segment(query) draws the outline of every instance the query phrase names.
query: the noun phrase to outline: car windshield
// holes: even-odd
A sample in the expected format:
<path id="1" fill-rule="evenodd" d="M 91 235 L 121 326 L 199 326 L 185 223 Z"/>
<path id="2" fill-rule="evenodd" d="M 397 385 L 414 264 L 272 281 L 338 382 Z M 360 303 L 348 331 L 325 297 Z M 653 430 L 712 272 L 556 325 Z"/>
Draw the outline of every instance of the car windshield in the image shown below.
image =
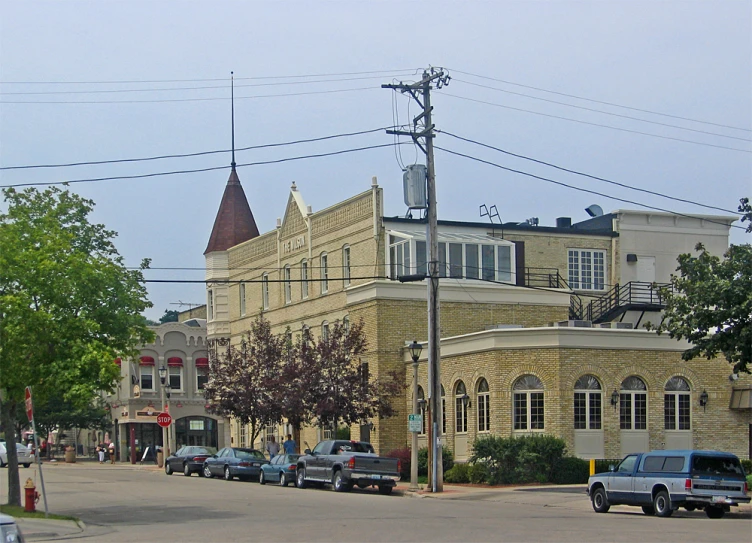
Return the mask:
<path id="1" fill-rule="evenodd" d="M 733 457 L 719 457 L 698 455 L 694 457 L 692 465 L 692 473 L 699 475 L 728 475 L 743 476 L 744 472 L 738 459 Z"/>
<path id="2" fill-rule="evenodd" d="M 265 459 L 264 455 L 260 451 L 252 449 L 235 449 L 235 453 L 236 457 L 240 459 L 248 460 Z"/>
<path id="3" fill-rule="evenodd" d="M 297 461 L 302 455 L 296 454 L 290 454 L 285 456 L 284 463 L 293 463 Z"/>

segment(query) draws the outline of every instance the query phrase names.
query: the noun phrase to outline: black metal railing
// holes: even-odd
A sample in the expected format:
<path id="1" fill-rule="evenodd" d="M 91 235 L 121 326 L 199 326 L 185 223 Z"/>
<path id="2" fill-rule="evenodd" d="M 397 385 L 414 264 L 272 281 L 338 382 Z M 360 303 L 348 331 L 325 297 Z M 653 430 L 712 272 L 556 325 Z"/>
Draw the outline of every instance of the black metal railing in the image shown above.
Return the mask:
<path id="1" fill-rule="evenodd" d="M 524 270 L 524 286 L 534 287 L 555 288 L 568 288 L 566 283 L 559 273 L 558 268 L 536 268 L 526 267 Z"/>
<path id="2" fill-rule="evenodd" d="M 609 292 L 598 298 L 590 301 L 583 314 L 584 319 L 594 322 L 602 322 L 607 321 L 617 315 L 630 309 L 657 310 L 664 308 L 666 301 L 662 289 L 671 288 L 671 284 L 659 284 L 647 282 L 632 281 L 622 285 L 616 284 Z"/>

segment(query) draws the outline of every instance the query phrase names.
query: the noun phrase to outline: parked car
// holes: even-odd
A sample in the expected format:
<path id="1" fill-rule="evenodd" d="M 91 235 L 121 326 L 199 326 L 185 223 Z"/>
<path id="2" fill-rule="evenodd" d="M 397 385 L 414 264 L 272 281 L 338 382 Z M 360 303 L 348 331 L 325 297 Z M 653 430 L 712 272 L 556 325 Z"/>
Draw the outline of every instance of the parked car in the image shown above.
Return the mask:
<path id="1" fill-rule="evenodd" d="M 0 513 L 0 542 L 17 543 L 24 543 L 24 538 L 19 527 L 17 525 L 13 517 Z"/>
<path id="2" fill-rule="evenodd" d="M 216 454 L 205 459 L 202 467 L 204 477 L 211 478 L 214 476 L 222 476 L 225 480 L 230 481 L 237 477 L 242 480 L 258 479 L 261 468 L 263 465 L 269 462 L 261 451 L 255 449 L 232 447 L 225 447 Z"/>
<path id="3" fill-rule="evenodd" d="M 688 510 L 702 509 L 711 518 L 720 518 L 734 506 L 750 502 L 746 477 L 739 460 L 735 455 L 726 452 L 693 450 L 662 450 L 646 453 L 630 454 L 608 472 L 596 474 L 589 478 L 587 491 L 595 511 L 599 513 L 607 513 L 611 505 L 624 505 L 641 506 L 644 514 L 668 517 L 681 506 Z"/>
<path id="4" fill-rule="evenodd" d="M 33 462 L 34 458 L 30 449 L 20 443 L 16 443 L 18 461 L 18 465 L 22 465 L 28 469 Z M 7 443 L 3 440 L 0 444 L 0 467 L 5 467 L 8 462 L 8 456 L 6 447 Z"/>
<path id="5" fill-rule="evenodd" d="M 296 473 L 296 481 L 298 488 L 305 488 L 309 482 L 321 484 L 331 484 L 336 492 L 349 492 L 355 484 L 360 488 L 377 485 L 380 494 L 391 494 L 393 488 L 400 479 L 401 468 L 399 459 L 377 456 L 371 444 L 364 442 L 337 440 L 327 440 L 319 443 L 314 447 L 313 451 L 306 449 L 305 454 L 298 459 Z"/>
<path id="6" fill-rule="evenodd" d="M 288 486 L 290 482 L 295 483 L 297 465 L 297 461 L 302 456 L 299 454 L 280 454 L 273 458 L 271 462 L 261 466 L 261 472 L 259 476 L 259 481 L 262 485 L 268 482 L 275 482 L 284 487 Z"/>
<path id="7" fill-rule="evenodd" d="M 189 476 L 194 472 L 203 475 L 203 465 L 205 460 L 216 453 L 216 448 L 212 447 L 198 446 L 183 446 L 174 454 L 168 457 L 165 461 L 165 471 L 167 475 L 171 475 L 174 471 L 182 471 L 185 476 Z"/>

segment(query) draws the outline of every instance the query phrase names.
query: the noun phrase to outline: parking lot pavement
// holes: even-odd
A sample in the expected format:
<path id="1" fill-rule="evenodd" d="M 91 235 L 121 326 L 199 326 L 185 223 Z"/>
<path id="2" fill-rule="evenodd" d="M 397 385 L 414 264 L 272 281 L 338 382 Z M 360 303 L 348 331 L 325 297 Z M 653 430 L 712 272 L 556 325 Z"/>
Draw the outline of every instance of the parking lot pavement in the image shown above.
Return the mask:
<path id="1" fill-rule="evenodd" d="M 67 520 L 63 520 L 35 518 L 17 518 L 16 521 L 27 541 L 41 541 L 58 539 L 81 535 L 87 528 L 84 523 Z"/>

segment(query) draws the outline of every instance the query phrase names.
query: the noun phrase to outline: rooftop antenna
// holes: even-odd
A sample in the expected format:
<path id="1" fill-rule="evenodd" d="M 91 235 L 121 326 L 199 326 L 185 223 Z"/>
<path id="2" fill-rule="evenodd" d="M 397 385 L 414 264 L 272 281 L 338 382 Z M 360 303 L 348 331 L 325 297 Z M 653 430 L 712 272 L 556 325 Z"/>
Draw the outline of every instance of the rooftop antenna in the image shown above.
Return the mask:
<path id="1" fill-rule="evenodd" d="M 232 157 L 231 166 L 234 171 L 236 166 L 235 155 L 235 148 L 234 125 L 234 73 L 235 72 L 231 71 L 231 117 L 232 139 Z"/>
<path id="2" fill-rule="evenodd" d="M 487 216 L 491 224 L 492 233 L 494 233 L 495 224 L 493 219 L 495 218 L 499 221 L 499 225 L 502 225 L 501 236 L 503 240 L 503 226 L 496 205 L 488 207 L 484 204 L 479 206 L 479 213 L 481 217 Z"/>
<path id="3" fill-rule="evenodd" d="M 185 302 L 182 302 L 182 300 L 178 300 L 178 302 L 174 302 L 169 304 L 172 305 L 176 305 L 180 307 L 188 306 L 189 310 L 189 318 L 193 318 L 192 316 L 192 312 L 193 308 L 198 307 L 205 304 L 201 303 Z"/>

